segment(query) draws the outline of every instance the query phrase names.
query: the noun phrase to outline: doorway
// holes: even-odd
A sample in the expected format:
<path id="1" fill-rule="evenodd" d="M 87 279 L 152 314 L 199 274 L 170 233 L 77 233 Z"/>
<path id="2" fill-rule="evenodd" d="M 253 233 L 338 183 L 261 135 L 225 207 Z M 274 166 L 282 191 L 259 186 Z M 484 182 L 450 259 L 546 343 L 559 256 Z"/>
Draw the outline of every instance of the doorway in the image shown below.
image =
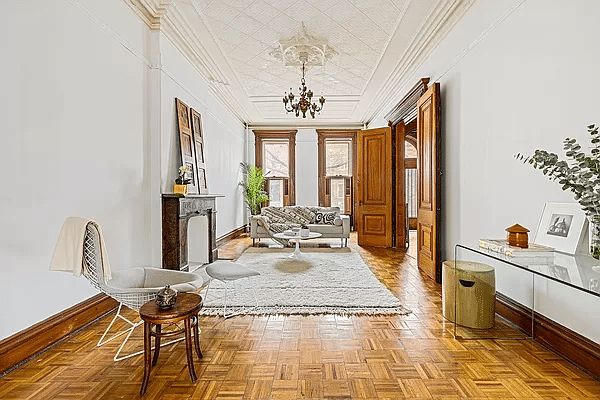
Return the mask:
<path id="1" fill-rule="evenodd" d="M 357 212 L 358 242 L 373 246 L 405 248 L 411 244 L 409 229 L 412 225 L 416 230 L 416 255 L 418 267 L 435 280 L 441 282 L 440 242 L 439 237 L 441 216 L 440 137 L 440 84 L 436 82 L 428 87 L 429 78 L 422 78 L 385 117 L 390 127 L 359 131 L 358 138 Z"/>

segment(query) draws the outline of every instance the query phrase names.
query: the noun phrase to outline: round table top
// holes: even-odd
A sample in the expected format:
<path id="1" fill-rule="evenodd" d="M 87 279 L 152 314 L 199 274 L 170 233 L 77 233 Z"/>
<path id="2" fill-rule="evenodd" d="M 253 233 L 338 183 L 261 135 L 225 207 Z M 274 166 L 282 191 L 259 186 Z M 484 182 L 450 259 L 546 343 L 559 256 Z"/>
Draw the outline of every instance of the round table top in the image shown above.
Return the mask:
<path id="1" fill-rule="evenodd" d="M 282 233 L 277 233 L 273 235 L 276 238 L 281 239 L 285 239 L 289 240 L 296 239 L 305 240 L 317 238 L 322 236 L 322 234 L 317 232 L 310 232 L 308 237 L 303 237 L 298 234 L 299 235 L 291 235 L 284 232 L 280 232 Z"/>
<path id="2" fill-rule="evenodd" d="M 477 262 L 469 261 L 458 260 L 456 263 L 456 269 L 462 271 L 474 273 L 489 273 L 495 271 L 494 267 L 489 265 Z M 454 264 L 455 264 L 454 260 L 448 260 L 443 262 L 443 265 L 449 268 L 454 269 Z"/>
<path id="3" fill-rule="evenodd" d="M 177 293 L 176 304 L 172 307 L 167 309 L 161 309 L 154 299 L 141 306 L 139 313 L 143 321 L 149 320 L 153 322 L 155 321 L 162 320 L 166 321 L 168 320 L 185 318 L 191 314 L 196 313 L 202 308 L 202 298 L 200 295 L 193 293 Z"/>

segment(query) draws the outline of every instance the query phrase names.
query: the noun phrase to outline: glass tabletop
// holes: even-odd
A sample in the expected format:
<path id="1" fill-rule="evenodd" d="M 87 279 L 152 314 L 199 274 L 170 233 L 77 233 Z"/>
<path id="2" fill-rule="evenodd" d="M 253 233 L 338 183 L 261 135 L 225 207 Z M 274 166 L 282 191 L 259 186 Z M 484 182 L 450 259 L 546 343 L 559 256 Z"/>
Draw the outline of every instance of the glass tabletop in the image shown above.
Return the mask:
<path id="1" fill-rule="evenodd" d="M 455 250 L 455 257 L 460 248 L 495 259 L 532 273 L 566 285 L 591 294 L 600 297 L 600 260 L 597 260 L 586 254 L 581 254 L 571 255 L 555 251 L 549 252 L 543 255 L 531 256 L 511 256 L 484 248 L 457 244 Z M 468 254 L 463 253 L 459 259 Z"/>

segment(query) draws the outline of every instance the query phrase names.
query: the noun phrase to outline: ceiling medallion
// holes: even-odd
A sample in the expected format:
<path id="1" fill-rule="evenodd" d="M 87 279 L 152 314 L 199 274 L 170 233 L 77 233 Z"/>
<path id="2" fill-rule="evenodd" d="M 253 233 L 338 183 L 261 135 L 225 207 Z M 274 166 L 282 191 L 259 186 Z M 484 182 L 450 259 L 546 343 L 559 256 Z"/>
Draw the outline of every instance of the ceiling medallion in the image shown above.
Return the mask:
<path id="1" fill-rule="evenodd" d="M 319 99 L 320 106 L 312 101 L 313 94 L 312 90 L 307 89 L 305 82 L 305 66 L 308 55 L 302 52 L 299 56 L 302 63 L 302 73 L 301 86 L 299 87 L 300 97 L 296 103 L 293 102 L 295 97 L 290 87 L 290 94 L 286 92 L 283 98 L 284 107 L 287 112 L 294 112 L 296 117 L 299 117 L 301 111 L 303 119 L 304 117 L 305 119 L 307 110 L 314 119 L 315 113 L 319 113 L 322 109 L 325 101 L 325 99 L 322 95 Z"/>
<path id="2" fill-rule="evenodd" d="M 297 118 L 302 112 L 302 117 L 306 118 L 307 111 L 313 119 L 316 113 L 321 111 L 326 100 L 322 95 L 318 100 L 319 104 L 312 102 L 313 92 L 306 87 L 305 76 L 306 67 L 311 66 L 324 66 L 327 61 L 337 54 L 335 50 L 329 46 L 326 40 L 318 38 L 309 32 L 302 22 L 300 33 L 287 40 L 280 40 L 278 46 L 271 51 L 269 55 L 283 62 L 285 66 L 302 66 L 302 75 L 299 98 L 295 103 L 294 101 L 295 97 L 290 87 L 289 94 L 286 92 L 283 98 L 284 107 L 288 113 L 293 112 Z"/>
<path id="3" fill-rule="evenodd" d="M 336 51 L 328 45 L 327 41 L 316 37 L 307 30 L 302 22 L 301 32 L 289 39 L 285 40 L 280 40 L 278 46 L 268 54 L 278 60 L 283 61 L 285 66 L 324 66 L 326 61 L 337 55 Z M 306 56 L 304 61 L 299 58 Z"/>

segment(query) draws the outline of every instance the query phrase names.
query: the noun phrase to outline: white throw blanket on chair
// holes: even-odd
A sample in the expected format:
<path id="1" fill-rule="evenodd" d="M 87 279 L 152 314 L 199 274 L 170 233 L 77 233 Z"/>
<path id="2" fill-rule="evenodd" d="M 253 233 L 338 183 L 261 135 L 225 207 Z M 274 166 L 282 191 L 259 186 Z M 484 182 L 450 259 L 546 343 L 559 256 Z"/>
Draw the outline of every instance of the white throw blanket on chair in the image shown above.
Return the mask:
<path id="1" fill-rule="evenodd" d="M 111 279 L 111 272 L 106 249 L 101 231 L 99 226 L 94 220 L 78 217 L 68 217 L 63 224 L 54 252 L 49 270 L 69 272 L 72 272 L 74 276 L 80 276 L 83 271 L 83 247 L 87 224 L 91 222 L 95 224 L 98 231 L 100 242 L 100 250 L 102 261 L 104 278 L 106 282 Z"/>

